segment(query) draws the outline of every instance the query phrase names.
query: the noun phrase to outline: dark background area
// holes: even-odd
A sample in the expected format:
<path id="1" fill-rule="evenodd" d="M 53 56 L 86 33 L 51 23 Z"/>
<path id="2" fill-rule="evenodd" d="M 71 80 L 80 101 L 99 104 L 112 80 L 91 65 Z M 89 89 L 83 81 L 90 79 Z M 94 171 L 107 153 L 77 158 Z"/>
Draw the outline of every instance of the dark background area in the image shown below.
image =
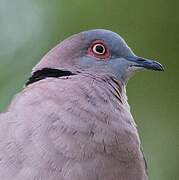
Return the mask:
<path id="1" fill-rule="evenodd" d="M 0 0 L 0 110 L 3 111 L 7 106 L 14 95 L 21 90 L 25 82 L 30 75 L 31 69 L 41 58 L 46 53 L 55 45 L 68 36 L 81 31 L 90 29 L 101 28 L 109 29 L 118 33 L 124 38 L 137 55 L 158 60 L 165 66 L 165 72 L 155 72 L 147 71 L 139 73 L 129 81 L 127 90 L 132 112 L 138 126 L 142 141 L 142 143 L 148 164 L 149 174 L 151 180 L 175 180 L 179 179 L 179 111 L 179 20 L 179 0 L 152 0 L 148 1 L 138 0 L 134 1 L 124 0 L 70 0 L 72 1 L 58 0 Z"/>

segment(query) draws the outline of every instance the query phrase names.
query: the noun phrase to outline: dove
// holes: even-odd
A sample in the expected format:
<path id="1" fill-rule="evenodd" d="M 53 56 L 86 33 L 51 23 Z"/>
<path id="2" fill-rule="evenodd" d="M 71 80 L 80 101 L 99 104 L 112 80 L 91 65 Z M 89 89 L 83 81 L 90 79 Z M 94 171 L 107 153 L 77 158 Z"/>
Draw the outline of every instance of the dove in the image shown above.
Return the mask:
<path id="1" fill-rule="evenodd" d="M 126 85 L 131 76 L 137 72 L 144 69 L 160 71 L 164 70 L 162 65 L 156 61 L 143 58 L 136 55 L 129 47 L 121 36 L 111 31 L 102 29 L 95 29 L 76 34 L 64 40 L 43 57 L 39 63 L 33 68 L 31 76 L 27 81 L 23 90 L 15 96 L 6 111 L 0 114 L 0 179 L 3 180 L 148 180 L 146 162 L 142 150 L 139 136 L 135 122 L 131 114 L 126 93 Z"/>

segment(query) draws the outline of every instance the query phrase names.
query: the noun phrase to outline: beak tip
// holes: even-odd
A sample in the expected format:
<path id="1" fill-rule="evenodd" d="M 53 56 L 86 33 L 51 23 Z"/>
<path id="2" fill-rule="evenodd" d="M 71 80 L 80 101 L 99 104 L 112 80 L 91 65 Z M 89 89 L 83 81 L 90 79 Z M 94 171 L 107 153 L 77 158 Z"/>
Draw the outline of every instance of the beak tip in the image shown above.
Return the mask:
<path id="1" fill-rule="evenodd" d="M 159 71 L 163 71 L 164 73 L 165 69 L 162 67 Z"/>
<path id="2" fill-rule="evenodd" d="M 164 71 L 164 69 L 163 65 L 162 65 L 158 62 L 154 61 L 153 68 L 150 68 L 156 71 Z"/>

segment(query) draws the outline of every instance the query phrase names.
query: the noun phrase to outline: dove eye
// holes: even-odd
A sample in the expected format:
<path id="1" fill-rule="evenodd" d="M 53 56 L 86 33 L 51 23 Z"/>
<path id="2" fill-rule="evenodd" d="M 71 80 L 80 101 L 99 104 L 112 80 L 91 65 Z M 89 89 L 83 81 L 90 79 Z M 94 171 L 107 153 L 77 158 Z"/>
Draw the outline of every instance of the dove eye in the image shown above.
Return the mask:
<path id="1" fill-rule="evenodd" d="M 104 45 L 100 44 L 95 44 L 93 47 L 93 52 L 100 55 L 105 53 L 106 49 L 105 49 Z"/>
<path id="2" fill-rule="evenodd" d="M 88 50 L 88 55 L 96 57 L 98 59 L 107 59 L 111 56 L 110 51 L 107 47 L 105 43 L 103 41 L 97 40 L 93 42 L 90 46 Z"/>

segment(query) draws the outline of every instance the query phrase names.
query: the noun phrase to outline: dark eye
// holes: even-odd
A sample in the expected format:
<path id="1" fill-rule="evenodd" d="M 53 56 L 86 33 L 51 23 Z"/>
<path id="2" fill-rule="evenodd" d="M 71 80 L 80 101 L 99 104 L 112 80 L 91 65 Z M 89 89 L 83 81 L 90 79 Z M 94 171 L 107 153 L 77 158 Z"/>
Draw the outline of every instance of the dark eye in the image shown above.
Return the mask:
<path id="1" fill-rule="evenodd" d="M 99 54 L 97 55 L 101 55 L 105 54 L 106 50 L 103 44 L 95 44 L 92 49 L 94 53 Z"/>
<path id="2" fill-rule="evenodd" d="M 92 42 L 88 49 L 88 55 L 95 57 L 98 60 L 106 60 L 110 58 L 111 56 L 111 54 L 110 50 L 104 41 L 100 40 L 96 40 Z"/>

